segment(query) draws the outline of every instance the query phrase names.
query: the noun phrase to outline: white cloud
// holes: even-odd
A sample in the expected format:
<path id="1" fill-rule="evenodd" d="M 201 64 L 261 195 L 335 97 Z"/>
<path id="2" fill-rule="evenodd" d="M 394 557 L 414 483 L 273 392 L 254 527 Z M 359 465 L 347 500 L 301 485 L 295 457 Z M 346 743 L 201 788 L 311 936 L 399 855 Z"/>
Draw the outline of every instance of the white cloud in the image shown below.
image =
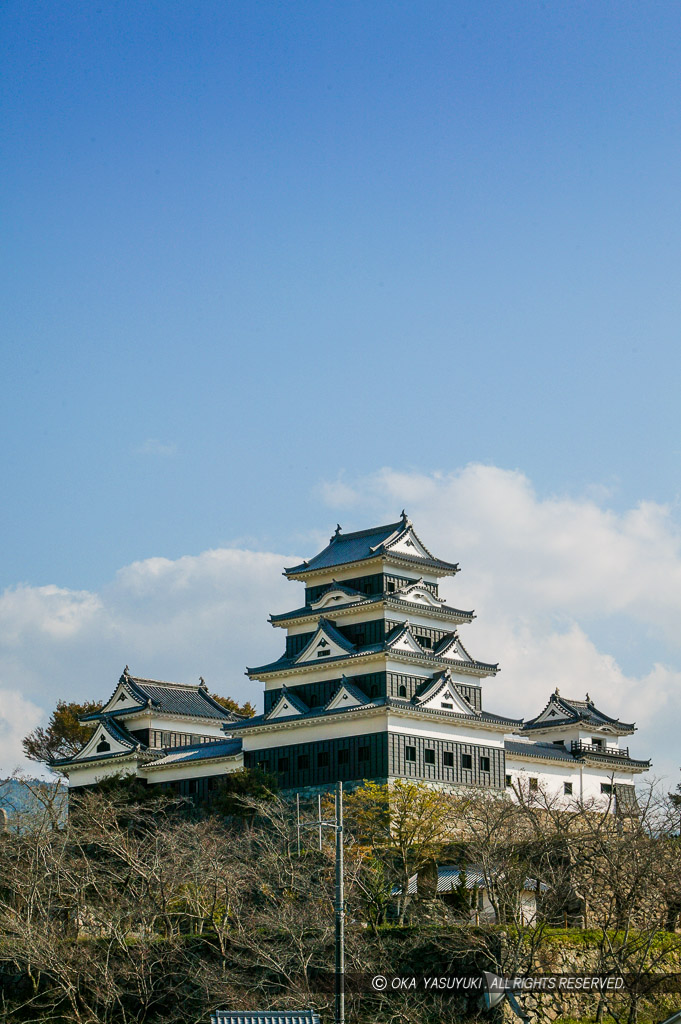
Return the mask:
<path id="1" fill-rule="evenodd" d="M 489 466 L 471 465 L 457 472 L 429 476 L 384 470 L 355 482 L 342 478 L 340 486 L 320 487 L 334 514 L 348 530 L 393 520 L 405 505 L 423 541 L 441 557 L 462 563 L 462 572 L 443 586 L 450 603 L 478 612 L 473 625 L 462 627 L 462 635 L 473 656 L 501 663 L 501 673 L 484 684 L 487 708 L 529 718 L 541 708 L 556 685 L 568 696 L 590 695 L 607 713 L 638 722 L 639 731 L 628 741 L 635 756 L 653 757 L 656 771 L 678 778 L 677 730 L 681 717 L 681 674 L 678 623 L 681 619 L 681 558 L 679 530 L 669 508 L 646 502 L 620 514 L 606 508 L 607 494 L 540 499 L 525 476 Z M 331 521 L 307 541 L 298 556 L 228 547 L 174 560 L 153 558 L 127 565 L 97 593 L 60 588 L 17 586 L 0 595 L 0 775 L 19 764 L 20 738 L 36 724 L 40 708 L 45 719 L 58 699 L 107 698 L 126 662 L 135 674 L 190 681 L 202 674 L 214 690 L 241 699 L 261 700 L 261 686 L 244 678 L 244 667 L 265 662 L 282 653 L 284 633 L 267 625 L 267 614 L 296 606 L 303 589 L 282 579 L 281 568 L 308 557 L 327 542 Z"/>
<path id="2" fill-rule="evenodd" d="M 0 774 L 7 774 L 15 767 L 21 764 L 27 764 L 23 759 L 23 752 L 21 746 L 21 738 L 36 727 L 44 716 L 42 710 L 31 702 L 25 699 L 17 692 L 0 688 Z"/>
<path id="3" fill-rule="evenodd" d="M 458 608 L 475 608 L 478 618 L 461 633 L 473 656 L 500 663 L 502 672 L 484 685 L 487 707 L 529 718 L 541 708 L 556 685 L 568 696 L 583 697 L 586 691 L 608 713 L 638 722 L 639 730 L 629 741 L 634 755 L 653 758 L 656 772 L 669 775 L 676 784 L 679 759 L 676 735 L 681 716 L 681 533 L 669 507 L 645 501 L 621 514 L 606 508 L 607 491 L 590 490 L 587 496 L 538 498 L 529 480 L 521 472 L 474 464 L 452 473 L 430 475 L 384 470 L 352 482 L 343 477 L 341 488 L 321 486 L 320 492 L 342 522 L 342 509 L 352 510 L 347 529 L 359 528 L 368 522 L 391 522 L 405 505 L 421 539 L 440 557 L 461 563 L 461 573 L 443 585 L 443 592 Z M 635 666 L 625 670 L 621 665 L 628 660 Z"/>

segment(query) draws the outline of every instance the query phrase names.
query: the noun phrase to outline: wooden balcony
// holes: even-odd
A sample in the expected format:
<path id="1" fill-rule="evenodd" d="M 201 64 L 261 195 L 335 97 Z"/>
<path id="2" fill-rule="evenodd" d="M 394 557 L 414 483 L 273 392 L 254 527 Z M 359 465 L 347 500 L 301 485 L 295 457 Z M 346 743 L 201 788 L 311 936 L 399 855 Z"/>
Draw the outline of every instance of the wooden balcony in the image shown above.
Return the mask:
<path id="1" fill-rule="evenodd" d="M 594 744 L 581 740 L 573 740 L 571 743 L 571 752 L 576 755 L 581 753 L 603 755 L 616 758 L 629 758 L 629 747 L 618 747 Z"/>

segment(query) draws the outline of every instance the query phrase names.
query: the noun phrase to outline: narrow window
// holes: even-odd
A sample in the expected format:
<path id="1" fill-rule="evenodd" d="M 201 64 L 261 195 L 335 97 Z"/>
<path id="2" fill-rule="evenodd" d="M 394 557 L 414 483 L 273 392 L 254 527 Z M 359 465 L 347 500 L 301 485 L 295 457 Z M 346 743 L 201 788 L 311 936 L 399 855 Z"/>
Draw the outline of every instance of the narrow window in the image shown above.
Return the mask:
<path id="1" fill-rule="evenodd" d="M 289 768 L 289 757 L 279 757 L 278 760 L 277 769 L 279 773 L 287 772 Z"/>
<path id="2" fill-rule="evenodd" d="M 512 786 L 512 776 L 510 775 L 506 775 L 505 778 L 505 784 L 507 788 L 513 787 Z"/>
<path id="3" fill-rule="evenodd" d="M 435 750 L 432 748 L 426 748 L 424 754 L 424 760 L 425 764 L 434 765 L 435 763 Z"/>
<path id="4" fill-rule="evenodd" d="M 570 782 L 564 782 L 564 794 L 567 795 L 572 795 L 573 791 L 573 784 Z"/>
<path id="5" fill-rule="evenodd" d="M 534 777 L 529 777 L 529 789 L 532 791 L 538 791 L 538 778 Z"/>
<path id="6" fill-rule="evenodd" d="M 309 754 L 298 754 L 298 769 L 303 770 L 308 769 L 310 763 Z"/>
<path id="7" fill-rule="evenodd" d="M 443 754 L 443 765 L 449 768 L 453 768 L 454 764 L 454 755 L 452 751 L 445 751 Z"/>
<path id="8" fill-rule="evenodd" d="M 363 762 L 370 760 L 370 746 L 360 746 L 358 749 L 358 761 Z"/>
<path id="9" fill-rule="evenodd" d="M 490 760 L 489 756 L 482 755 L 479 759 L 480 770 L 483 772 L 490 772 Z"/>
<path id="10" fill-rule="evenodd" d="M 338 750 L 338 765 L 345 765 L 349 763 L 349 749 L 343 748 Z"/>
<path id="11" fill-rule="evenodd" d="M 327 767 L 329 764 L 329 755 L 328 751 L 320 751 L 317 756 L 317 767 Z"/>
<path id="12" fill-rule="evenodd" d="M 462 769 L 468 770 L 472 769 L 472 755 L 468 754 L 461 754 L 461 765 Z"/>
<path id="13" fill-rule="evenodd" d="M 413 746 L 407 745 L 409 746 L 405 746 L 405 761 L 410 762 L 416 762 L 416 748 Z"/>
<path id="14" fill-rule="evenodd" d="M 387 593 L 391 593 L 395 592 L 395 583 L 391 581 L 387 581 Z"/>
<path id="15" fill-rule="evenodd" d="M 402 698 L 406 698 L 407 696 L 407 691 L 406 686 L 402 685 L 401 685 L 398 690 L 398 696 Z"/>

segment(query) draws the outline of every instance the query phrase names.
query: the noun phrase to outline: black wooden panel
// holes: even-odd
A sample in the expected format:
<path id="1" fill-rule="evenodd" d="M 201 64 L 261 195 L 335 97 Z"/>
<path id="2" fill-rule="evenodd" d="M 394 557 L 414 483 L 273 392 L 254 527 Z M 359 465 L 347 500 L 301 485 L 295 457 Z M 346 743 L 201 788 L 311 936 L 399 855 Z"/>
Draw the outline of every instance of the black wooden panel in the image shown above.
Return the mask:
<path id="1" fill-rule="evenodd" d="M 338 688 L 340 684 L 340 676 L 334 679 L 309 684 L 289 685 L 287 688 L 298 696 L 311 708 L 324 707 Z M 351 682 L 362 690 L 369 698 L 385 696 L 385 672 L 375 673 L 345 677 Z M 265 714 L 275 705 L 282 693 L 281 688 L 265 691 L 264 700 Z"/>
<path id="2" fill-rule="evenodd" d="M 425 738 L 421 736 L 406 736 L 390 733 L 389 738 L 389 776 L 446 782 L 458 785 L 468 785 L 486 788 L 502 789 L 505 785 L 505 757 L 503 748 Z M 416 751 L 416 760 L 406 760 L 405 747 L 413 747 Z M 465 753 L 471 757 L 471 769 L 462 767 L 462 757 Z M 489 758 L 490 772 L 481 769 L 480 757 Z M 453 766 L 449 767 L 444 764 L 444 752 L 452 753 Z M 426 750 L 433 751 L 434 763 L 430 764 L 426 759 Z"/>
<path id="3" fill-rule="evenodd" d="M 382 732 L 363 736 L 354 736 L 245 752 L 244 763 L 246 768 L 260 767 L 277 776 L 281 788 L 286 789 L 325 785 L 339 780 L 355 780 L 386 777 L 388 767 L 387 744 L 387 733 Z"/>

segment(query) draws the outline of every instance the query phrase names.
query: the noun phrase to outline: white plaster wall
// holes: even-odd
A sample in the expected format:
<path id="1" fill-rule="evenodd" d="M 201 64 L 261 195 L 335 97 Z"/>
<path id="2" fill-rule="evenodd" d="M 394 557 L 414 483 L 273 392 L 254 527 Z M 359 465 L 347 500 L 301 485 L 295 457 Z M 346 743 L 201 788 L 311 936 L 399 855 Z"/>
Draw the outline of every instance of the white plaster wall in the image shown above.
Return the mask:
<path id="1" fill-rule="evenodd" d="M 200 762 L 180 764 L 157 769 L 152 769 L 142 773 L 150 785 L 186 779 L 194 779 L 218 776 L 237 771 L 243 768 L 243 754 L 225 761 L 204 763 Z"/>
<path id="2" fill-rule="evenodd" d="M 99 765 L 90 765 L 79 768 L 70 769 L 68 775 L 70 788 L 76 788 L 86 785 L 91 785 L 103 779 L 116 775 L 128 776 L 138 774 L 136 764 L 133 760 L 121 764 L 111 763 Z"/>
<path id="3" fill-rule="evenodd" d="M 253 750 L 334 739 L 365 735 L 385 731 L 387 726 L 385 713 L 380 711 L 373 714 L 362 716 L 360 712 L 355 716 L 338 715 L 332 719 L 320 720 L 318 724 L 301 724 L 293 727 L 255 733 L 247 732 L 234 734 L 242 737 L 244 750 Z"/>
<path id="4" fill-rule="evenodd" d="M 214 737 L 225 737 L 220 723 L 216 721 L 215 725 L 194 719 L 177 717 L 177 718 L 157 716 L 152 713 L 146 712 L 144 714 L 126 717 L 122 724 L 129 730 L 149 729 Z"/>
<path id="5" fill-rule="evenodd" d="M 610 767 L 601 769 L 584 766 L 545 762 L 533 759 L 525 760 L 516 756 L 506 756 L 506 774 L 510 775 L 514 784 L 519 780 L 524 793 L 528 791 L 528 779 L 534 777 L 539 780 L 538 784 L 548 797 L 566 805 L 577 800 L 593 805 L 603 810 L 608 809 L 609 797 L 601 793 L 601 783 L 610 784 L 616 783 L 633 784 L 635 775 L 629 771 L 621 771 L 613 772 Z M 573 786 L 573 793 L 571 797 L 564 794 L 563 786 L 564 782 L 571 782 Z"/>
<path id="6" fill-rule="evenodd" d="M 420 736 L 426 738 L 471 744 L 472 743 L 492 747 L 503 747 L 504 741 L 504 734 L 501 730 L 497 731 L 477 728 L 473 724 L 469 725 L 454 719 L 440 720 L 433 716 L 432 720 L 426 720 L 422 717 L 414 718 L 389 714 L 388 719 L 388 728 L 392 732 L 404 735 Z"/>

